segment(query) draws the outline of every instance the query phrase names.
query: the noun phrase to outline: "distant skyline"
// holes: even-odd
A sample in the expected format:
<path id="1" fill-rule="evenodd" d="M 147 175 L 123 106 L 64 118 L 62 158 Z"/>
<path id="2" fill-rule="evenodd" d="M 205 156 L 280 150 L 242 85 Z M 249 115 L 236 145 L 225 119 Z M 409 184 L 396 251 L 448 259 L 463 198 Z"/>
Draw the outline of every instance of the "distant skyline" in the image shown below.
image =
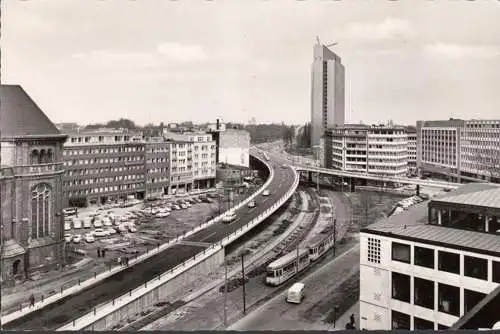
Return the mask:
<path id="1" fill-rule="evenodd" d="M 310 120 L 311 67 L 317 35 L 323 43 L 338 42 L 332 49 L 342 58 L 346 73 L 346 123 L 386 123 L 389 119 L 398 124 L 415 124 L 416 120 L 459 118 L 500 118 L 500 7 L 497 1 L 306 1 L 264 0 L 244 1 L 216 0 L 212 1 L 40 0 L 2 2 L 1 83 L 21 85 L 53 122 L 101 123 L 125 117 L 138 124 L 192 121 L 196 123 L 213 122 L 218 116 L 225 122 L 246 123 L 254 117 L 257 123 L 276 123 L 301 124 Z"/>

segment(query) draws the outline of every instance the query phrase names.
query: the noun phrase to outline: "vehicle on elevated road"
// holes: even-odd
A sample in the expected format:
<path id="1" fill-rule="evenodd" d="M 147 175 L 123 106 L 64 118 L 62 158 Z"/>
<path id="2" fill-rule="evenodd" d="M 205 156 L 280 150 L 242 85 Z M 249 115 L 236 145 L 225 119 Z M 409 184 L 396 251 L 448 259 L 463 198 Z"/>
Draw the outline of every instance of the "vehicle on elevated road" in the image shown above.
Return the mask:
<path id="1" fill-rule="evenodd" d="M 256 205 L 255 201 L 253 200 L 251 201 L 247 204 L 248 208 L 254 208 Z"/>
<path id="2" fill-rule="evenodd" d="M 269 196 L 270 194 L 269 190 L 263 190 L 265 191 L 261 194 L 264 196 Z"/>
<path id="3" fill-rule="evenodd" d="M 237 217 L 236 213 L 233 211 L 229 211 L 222 219 L 222 221 L 225 223 L 229 223 L 235 220 Z"/>

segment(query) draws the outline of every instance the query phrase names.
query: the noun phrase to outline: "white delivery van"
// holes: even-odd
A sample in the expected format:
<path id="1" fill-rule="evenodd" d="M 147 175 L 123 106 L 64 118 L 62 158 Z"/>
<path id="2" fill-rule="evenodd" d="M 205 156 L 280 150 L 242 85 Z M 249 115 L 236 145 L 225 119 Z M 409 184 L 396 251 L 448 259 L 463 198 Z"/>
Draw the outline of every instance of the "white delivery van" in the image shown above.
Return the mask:
<path id="1" fill-rule="evenodd" d="M 300 304 L 304 296 L 304 289 L 305 285 L 302 283 L 295 283 L 288 289 L 287 294 L 287 302 L 292 303 Z"/>

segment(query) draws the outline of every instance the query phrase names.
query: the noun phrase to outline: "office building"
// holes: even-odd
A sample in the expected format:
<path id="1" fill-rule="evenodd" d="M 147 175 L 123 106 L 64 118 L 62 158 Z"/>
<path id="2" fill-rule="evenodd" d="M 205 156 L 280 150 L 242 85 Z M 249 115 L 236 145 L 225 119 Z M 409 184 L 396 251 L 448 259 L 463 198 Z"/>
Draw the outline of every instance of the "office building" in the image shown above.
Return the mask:
<path id="1" fill-rule="evenodd" d="M 440 178 L 457 182 L 467 182 L 485 180 L 500 183 L 500 120 L 463 120 L 452 119 L 437 121 L 417 121 L 417 168 L 422 175 L 436 178 Z"/>
<path id="2" fill-rule="evenodd" d="M 0 192 L 1 210 L 0 214 L 1 232 L 1 252 L 2 284 L 13 284 L 17 280 L 29 279 L 31 273 L 38 270 L 45 270 L 58 267 L 63 263 L 64 253 L 62 202 L 62 177 L 64 170 L 62 159 L 63 144 L 68 136 L 60 133 L 50 120 L 28 95 L 20 85 L 0 85 Z"/>
<path id="3" fill-rule="evenodd" d="M 100 204 L 125 200 L 132 197 L 141 199 L 145 198 L 145 145 L 140 132 L 126 130 L 98 129 L 96 130 L 85 130 L 67 133 L 69 137 L 64 147 L 63 157 L 66 170 L 64 177 L 64 197 L 66 206 L 76 206 Z"/>
<path id="4" fill-rule="evenodd" d="M 360 328 L 369 330 L 416 329 L 440 330 L 452 327 L 456 322 L 490 294 L 495 292 L 500 283 L 500 186 L 483 183 L 471 183 L 426 202 L 419 204 L 403 213 L 386 218 L 361 230 L 360 239 Z M 483 326 L 491 328 L 498 319 L 489 318 L 488 322 Z"/>
<path id="5" fill-rule="evenodd" d="M 417 132 L 415 127 L 406 127 L 407 138 L 408 148 L 408 168 L 411 173 L 416 173 L 417 169 Z"/>
<path id="6" fill-rule="evenodd" d="M 314 57 L 311 69 L 311 147 L 320 145 L 320 139 L 324 134 L 325 130 L 335 125 L 340 126 L 344 124 L 345 120 L 345 69 L 341 62 L 341 58 L 328 48 L 326 45 L 320 44 L 318 39 L 318 43 L 314 45 L 313 52 Z"/>
<path id="7" fill-rule="evenodd" d="M 408 169 L 408 150 L 407 135 L 403 127 L 378 125 L 350 124 L 352 125 L 339 126 L 328 129 L 325 133 L 325 146 L 324 150 L 325 158 L 325 167 L 329 168 L 362 173 L 366 173 L 384 176 L 406 176 Z"/>
<path id="8" fill-rule="evenodd" d="M 162 137 L 145 137 L 144 146 L 145 179 L 145 198 L 160 198 L 168 193 L 170 182 L 169 167 L 170 169 L 170 149 L 171 143 L 168 142 Z"/>
<path id="9" fill-rule="evenodd" d="M 249 167 L 250 134 L 246 130 L 228 129 L 219 132 L 219 144 L 218 148 L 219 154 L 219 162 L 236 166 Z"/>

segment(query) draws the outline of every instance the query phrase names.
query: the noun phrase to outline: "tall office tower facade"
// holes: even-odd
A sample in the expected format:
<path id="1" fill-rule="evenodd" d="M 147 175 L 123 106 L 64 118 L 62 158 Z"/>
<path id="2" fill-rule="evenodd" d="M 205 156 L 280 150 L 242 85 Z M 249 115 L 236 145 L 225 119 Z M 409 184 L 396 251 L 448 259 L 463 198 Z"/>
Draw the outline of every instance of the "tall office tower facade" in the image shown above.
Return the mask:
<path id="1" fill-rule="evenodd" d="M 329 49 L 323 44 L 317 43 L 314 47 L 313 53 L 314 57 L 311 70 L 311 148 L 320 145 L 320 138 L 323 136 L 326 129 L 335 125 L 340 126 L 344 125 L 345 119 L 345 69 L 341 62 L 341 58 Z"/>

